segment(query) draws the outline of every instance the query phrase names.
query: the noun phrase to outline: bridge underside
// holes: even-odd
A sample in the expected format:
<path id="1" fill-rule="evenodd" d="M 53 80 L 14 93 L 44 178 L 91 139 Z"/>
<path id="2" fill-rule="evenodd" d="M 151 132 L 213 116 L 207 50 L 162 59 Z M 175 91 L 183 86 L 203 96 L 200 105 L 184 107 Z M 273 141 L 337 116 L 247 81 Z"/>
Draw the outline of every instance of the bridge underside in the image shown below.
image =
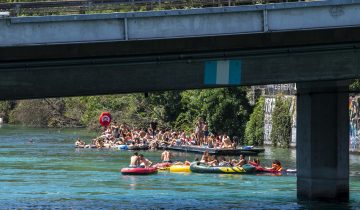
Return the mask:
<path id="1" fill-rule="evenodd" d="M 187 89 L 206 88 L 228 86 L 227 84 L 213 85 L 204 84 L 204 66 L 206 61 L 234 59 L 241 61 L 241 78 L 240 85 L 251 85 L 326 80 L 348 79 L 360 76 L 359 63 L 360 27 L 345 28 L 250 34 L 210 37 L 201 37 L 170 39 L 160 39 L 149 41 L 127 41 L 24 46 L 0 47 L 0 99 L 10 99 L 33 98 L 120 93 L 157 91 L 162 90 Z"/>

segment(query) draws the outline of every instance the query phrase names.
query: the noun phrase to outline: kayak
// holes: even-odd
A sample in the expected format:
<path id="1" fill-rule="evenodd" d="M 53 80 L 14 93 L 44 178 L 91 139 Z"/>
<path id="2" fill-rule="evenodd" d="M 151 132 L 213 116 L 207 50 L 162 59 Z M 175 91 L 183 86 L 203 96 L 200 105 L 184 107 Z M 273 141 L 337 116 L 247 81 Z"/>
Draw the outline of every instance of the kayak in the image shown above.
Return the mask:
<path id="1" fill-rule="evenodd" d="M 124 175 L 147 175 L 157 173 L 157 168 L 149 167 L 151 168 L 143 168 L 137 167 L 139 168 L 123 168 L 121 169 L 121 173 Z"/>
<path id="2" fill-rule="evenodd" d="M 170 172 L 191 172 L 190 170 L 190 166 L 188 165 L 172 165 L 170 168 Z"/>
<path id="3" fill-rule="evenodd" d="M 249 164 L 246 164 L 241 167 L 235 166 L 236 167 L 228 166 L 210 166 L 203 164 L 199 162 L 195 162 L 191 164 L 190 169 L 192 172 L 199 173 L 215 173 L 234 174 L 239 174 L 252 173 L 256 171 L 256 168 L 253 166 Z"/>
<path id="4" fill-rule="evenodd" d="M 154 165 L 153 166 L 153 167 L 158 169 L 159 170 L 169 170 L 171 165 L 173 164 L 169 162 L 161 162 L 163 163 L 158 163 Z"/>

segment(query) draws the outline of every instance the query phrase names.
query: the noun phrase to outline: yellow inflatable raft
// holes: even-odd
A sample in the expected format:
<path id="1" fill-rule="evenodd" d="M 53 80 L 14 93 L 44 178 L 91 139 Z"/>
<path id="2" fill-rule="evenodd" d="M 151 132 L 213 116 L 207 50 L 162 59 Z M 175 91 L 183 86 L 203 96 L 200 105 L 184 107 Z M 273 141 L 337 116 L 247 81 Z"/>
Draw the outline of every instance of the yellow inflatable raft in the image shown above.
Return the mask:
<path id="1" fill-rule="evenodd" d="M 170 166 L 170 172 L 191 172 L 190 169 L 190 165 L 174 165 Z"/>

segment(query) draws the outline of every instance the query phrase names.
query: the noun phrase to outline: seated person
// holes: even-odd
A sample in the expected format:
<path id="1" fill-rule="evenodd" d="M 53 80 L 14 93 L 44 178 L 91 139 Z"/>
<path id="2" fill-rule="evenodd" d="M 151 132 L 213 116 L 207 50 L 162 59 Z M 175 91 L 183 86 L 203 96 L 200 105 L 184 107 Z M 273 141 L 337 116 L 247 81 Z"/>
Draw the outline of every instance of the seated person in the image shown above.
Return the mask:
<path id="1" fill-rule="evenodd" d="M 233 145 L 229 137 L 226 138 L 225 137 L 222 141 L 222 145 L 221 148 L 233 148 Z"/>
<path id="2" fill-rule="evenodd" d="M 266 168 L 268 169 L 276 171 L 282 171 L 283 169 L 280 162 L 281 161 L 275 160 L 272 162 L 272 167 L 270 168 Z"/>
<path id="3" fill-rule="evenodd" d="M 208 151 L 205 151 L 204 154 L 203 154 L 200 162 L 203 163 L 208 163 L 210 155 L 209 157 L 209 155 Z"/>
<path id="4" fill-rule="evenodd" d="M 149 168 L 152 164 L 152 162 L 144 157 L 141 153 L 139 156 L 140 163 L 140 167 L 145 168 Z"/>
<path id="5" fill-rule="evenodd" d="M 222 166 L 231 166 L 230 162 L 226 161 L 226 160 L 222 155 L 219 159 L 219 164 L 217 165 Z"/>
<path id="6" fill-rule="evenodd" d="M 213 156 L 209 157 L 208 165 L 211 166 L 217 166 L 218 165 L 218 161 L 215 156 L 214 154 Z"/>
<path id="7" fill-rule="evenodd" d="M 241 154 L 239 158 L 239 160 L 235 165 L 235 166 L 239 166 L 240 167 L 244 165 L 245 164 L 247 164 L 247 162 L 245 158 L 245 157 L 246 156 Z"/>
<path id="8" fill-rule="evenodd" d="M 130 163 L 129 167 L 138 167 L 140 163 L 140 159 L 137 152 L 136 151 L 133 155 L 133 157 L 132 155 L 130 159 Z"/>

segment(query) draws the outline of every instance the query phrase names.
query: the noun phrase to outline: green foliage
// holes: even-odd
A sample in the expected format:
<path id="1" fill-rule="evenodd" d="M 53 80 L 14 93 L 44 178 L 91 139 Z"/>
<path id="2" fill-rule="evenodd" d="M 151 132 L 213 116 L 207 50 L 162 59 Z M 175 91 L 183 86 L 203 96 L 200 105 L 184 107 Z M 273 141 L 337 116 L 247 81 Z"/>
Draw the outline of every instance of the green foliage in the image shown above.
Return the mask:
<path id="1" fill-rule="evenodd" d="M 16 106 L 11 110 L 9 118 L 9 122 L 12 123 L 21 124 L 34 127 L 77 127 L 81 125 L 77 119 L 66 116 L 66 99 L 60 98 L 50 98 L 46 99 L 23 100 L 17 101 Z"/>
<path id="2" fill-rule="evenodd" d="M 29 126 L 38 127 L 46 127 L 48 123 L 50 116 L 50 114 L 47 105 L 44 101 L 44 100 L 37 99 L 35 100 L 23 100 L 19 101 L 15 109 L 11 111 L 10 118 L 10 122 L 13 123 L 17 123 L 24 124 Z"/>
<path id="3" fill-rule="evenodd" d="M 145 98 L 144 94 L 130 94 L 80 97 L 49 99 L 26 100 L 18 101 L 17 105 L 11 113 L 11 122 L 23 124 L 31 126 L 54 127 L 79 126 L 84 125 L 92 129 L 100 129 L 98 118 L 102 112 L 107 111 L 112 114 L 114 121 L 121 123 L 125 123 L 140 128 L 147 128 L 150 121 L 155 120 L 159 123 L 159 128 L 170 128 L 181 129 L 189 131 L 194 129 L 195 122 L 199 117 L 203 117 L 209 124 L 210 131 L 215 132 L 225 132 L 232 136 L 236 135 L 242 140 L 251 107 L 246 97 L 246 88 L 223 88 L 203 90 L 175 91 L 170 91 L 150 93 Z"/>
<path id="4" fill-rule="evenodd" d="M 238 136 L 240 141 L 243 141 L 244 137 L 245 125 L 249 117 L 249 112 L 251 107 L 246 97 L 246 88 L 242 87 L 232 87 L 228 88 L 223 88 L 203 90 L 196 90 L 184 91 L 182 94 L 182 101 L 184 112 L 177 118 L 176 126 L 183 126 L 182 128 L 186 130 L 193 129 L 195 121 L 200 117 L 207 121 L 211 132 L 219 133 L 225 132 L 230 136 Z"/>
<path id="5" fill-rule="evenodd" d="M 349 89 L 351 91 L 360 91 L 360 80 L 358 79 L 354 79 L 356 80 L 352 80 L 354 81 L 350 84 Z"/>
<path id="6" fill-rule="evenodd" d="M 10 101 L 0 101 L 0 118 L 4 118 L 3 119 L 6 123 L 8 120 L 9 115 L 12 108 L 12 102 Z"/>
<path id="7" fill-rule="evenodd" d="M 253 113 L 250 116 L 250 120 L 247 122 L 245 132 L 245 144 L 250 145 L 258 146 L 262 146 L 264 142 L 264 107 L 265 101 L 264 97 L 261 97 L 257 102 L 254 109 Z"/>
<path id="8" fill-rule="evenodd" d="M 146 103 L 150 105 L 152 105 L 153 115 L 154 120 L 155 118 L 166 127 L 173 127 L 175 126 L 175 122 L 178 116 L 182 110 L 182 106 L 181 101 L 182 97 L 181 95 L 181 91 L 164 91 L 166 92 L 149 93 L 149 95 L 146 99 Z"/>
<path id="9" fill-rule="evenodd" d="M 290 146 L 291 138 L 291 122 L 290 107 L 291 103 L 289 99 L 285 99 L 287 98 L 281 96 L 277 96 L 276 99 L 275 106 L 272 115 L 272 129 L 270 137 L 273 145 L 274 146 L 288 147 Z"/>

